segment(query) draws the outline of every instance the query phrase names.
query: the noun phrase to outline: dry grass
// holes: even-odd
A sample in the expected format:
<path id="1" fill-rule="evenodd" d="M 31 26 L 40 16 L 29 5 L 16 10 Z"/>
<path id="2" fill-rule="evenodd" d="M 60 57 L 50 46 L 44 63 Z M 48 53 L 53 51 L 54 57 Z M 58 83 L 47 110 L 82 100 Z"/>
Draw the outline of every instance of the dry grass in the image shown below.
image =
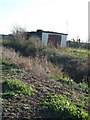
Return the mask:
<path id="1" fill-rule="evenodd" d="M 47 61 L 47 57 L 41 58 L 37 57 L 35 58 L 29 57 L 25 57 L 21 55 L 18 53 L 16 53 L 14 49 L 10 49 L 3 47 L 2 50 L 2 56 L 3 58 L 15 63 L 23 69 L 25 70 L 32 71 L 36 74 L 34 75 L 45 77 L 58 76 L 62 75 L 62 73 L 60 69 L 61 68 L 59 68 L 55 66 L 53 66 L 53 64 L 51 62 Z"/>

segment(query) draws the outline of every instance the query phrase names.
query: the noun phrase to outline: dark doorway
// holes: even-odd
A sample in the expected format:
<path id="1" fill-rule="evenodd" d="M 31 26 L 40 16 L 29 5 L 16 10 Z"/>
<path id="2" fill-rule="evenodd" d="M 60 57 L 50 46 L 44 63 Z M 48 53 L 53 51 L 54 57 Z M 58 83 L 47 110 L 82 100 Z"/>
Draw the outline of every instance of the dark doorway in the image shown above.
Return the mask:
<path id="1" fill-rule="evenodd" d="M 48 45 L 51 47 L 55 47 L 56 48 L 60 47 L 61 43 L 61 35 L 57 35 L 49 34 L 48 37 Z"/>

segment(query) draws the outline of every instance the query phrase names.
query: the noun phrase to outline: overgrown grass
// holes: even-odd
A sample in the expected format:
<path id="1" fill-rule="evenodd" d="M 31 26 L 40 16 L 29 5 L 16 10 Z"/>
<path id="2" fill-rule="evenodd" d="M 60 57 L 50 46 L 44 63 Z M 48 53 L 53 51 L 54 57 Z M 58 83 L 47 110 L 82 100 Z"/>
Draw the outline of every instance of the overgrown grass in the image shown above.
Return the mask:
<path id="1" fill-rule="evenodd" d="M 19 64 L 25 67 L 26 69 L 29 68 L 30 65 L 30 68 L 33 68 L 34 69 L 34 66 L 36 67 L 34 71 L 36 70 L 36 71 L 39 71 L 39 73 L 38 73 L 40 75 L 40 74 L 43 74 L 45 77 L 47 73 L 49 73 L 49 76 L 50 76 L 50 74 L 52 74 L 54 76 L 53 73 L 50 73 L 50 71 L 52 71 L 49 66 L 49 68 L 47 67 L 46 62 L 51 62 L 53 65 L 50 66 L 53 66 L 54 65 L 55 67 L 60 68 L 57 70 L 54 67 L 50 67 L 53 68 L 53 71 L 58 71 L 57 73 L 55 72 L 54 73 L 56 73 L 58 75 L 57 73 L 63 74 L 69 76 L 71 79 L 73 79 L 75 82 L 79 83 L 80 82 L 84 81 L 87 82 L 88 73 L 90 72 L 89 68 L 88 68 L 88 55 L 90 54 L 90 50 L 86 50 L 86 49 L 80 49 L 80 48 L 76 49 L 75 48 L 63 48 L 61 49 L 59 48 L 59 49 L 56 49 L 56 48 L 50 48 L 43 45 L 41 42 L 39 42 L 40 40 L 38 40 L 37 39 L 36 40 L 32 38 L 32 39 L 28 40 L 27 41 L 25 40 L 23 42 L 19 40 L 14 40 L 10 42 L 10 40 L 7 40 L 7 41 L 3 41 L 3 45 L 9 47 L 9 48 L 11 47 L 14 48 L 16 50 L 13 52 L 13 55 L 15 53 L 15 55 L 13 56 L 13 58 L 12 58 L 14 62 L 15 60 L 17 61 L 16 59 L 18 59 L 18 64 Z M 23 58 L 22 55 L 24 55 L 27 56 L 28 58 L 26 58 L 24 57 L 24 59 Z M 10 56 L 12 56 L 12 54 L 10 54 L 10 56 L 8 55 L 7 56 L 9 56 L 9 59 L 11 59 Z M 21 58 L 22 60 L 23 61 L 22 64 L 19 58 Z M 16 51 L 19 52 L 19 55 L 18 55 L 15 52 Z M 41 68 L 41 70 L 40 69 L 38 70 L 38 68 Z M 44 70 L 48 70 L 48 72 Z M 10 52 L 10 51 L 7 51 L 7 52 Z M 18 56 L 21 55 L 21 57 Z M 28 59 L 28 58 L 31 58 L 31 59 Z M 31 61 L 34 61 L 31 63 Z M 44 62 L 41 62 L 41 61 L 44 61 Z M 41 64 L 38 64 L 38 63 L 41 63 Z M 60 69 L 60 72 L 59 72 L 59 69 Z M 40 72 L 40 71 L 43 71 L 43 72 Z M 28 62 L 26 63 L 26 61 Z M 46 68 L 44 66 L 46 66 Z M 73 71 L 72 73 L 71 71 Z M 30 57 L 33 57 L 33 58 Z"/>
<path id="2" fill-rule="evenodd" d="M 90 54 L 90 50 L 78 48 L 79 49 L 75 48 L 65 48 L 59 49 L 61 48 L 55 49 L 57 48 L 52 48 L 44 46 L 45 45 L 36 38 L 32 38 L 29 40 L 23 40 L 25 41 L 19 40 L 4 40 L 2 41 L 2 45 L 10 48 L 11 47 L 15 49 L 17 51 L 22 52 L 20 53 L 27 56 L 31 56 L 35 57 L 37 54 L 38 51 L 38 55 L 42 56 L 45 55 L 49 55 L 47 56 L 54 55 L 60 56 L 64 55 L 70 57 L 76 58 L 83 59 L 88 57 L 88 54 Z"/>
<path id="3" fill-rule="evenodd" d="M 74 80 L 69 78 L 69 77 L 61 76 L 63 77 L 54 77 L 50 79 L 53 79 L 64 84 L 65 85 L 71 86 L 69 87 L 72 89 L 73 89 L 81 91 L 87 94 L 89 93 L 89 87 L 87 83 L 83 82 L 77 83 L 73 81 Z"/>
<path id="4" fill-rule="evenodd" d="M 41 58 L 37 57 L 35 58 L 28 56 L 30 57 L 27 57 L 20 55 L 13 50 L 15 49 L 8 49 L 3 47 L 3 58 L 4 58 L 6 63 L 3 65 L 7 65 L 3 67 L 7 67 L 8 66 L 11 70 L 8 71 L 15 72 L 13 71 L 19 72 L 23 70 L 27 70 L 32 71 L 38 76 L 45 77 L 57 75 L 58 76 L 62 75 L 61 69 L 54 65 L 50 62 L 47 60 L 47 57 Z M 10 64 L 13 64 L 11 63 L 15 63 L 16 67 L 17 66 L 14 70 L 13 66 L 10 67 Z M 9 60 L 9 64 L 8 62 Z"/>
<path id="5" fill-rule="evenodd" d="M 60 95 L 55 95 L 57 94 L 53 95 L 49 95 L 47 98 L 47 99 L 44 100 L 42 104 L 44 105 L 42 106 L 46 109 L 50 109 L 48 110 L 52 113 L 52 117 L 54 113 L 55 114 L 57 115 L 57 118 L 59 118 L 63 120 L 69 120 L 67 119 L 76 120 L 89 120 L 90 118 L 89 114 L 84 110 L 82 108 L 78 107 L 72 102 L 67 100 L 68 99 Z"/>
<path id="6" fill-rule="evenodd" d="M 21 70 L 20 67 L 15 63 L 8 60 L 3 59 L 2 57 L 0 60 L 0 68 L 2 69 L 0 69 L 2 72 L 13 73 L 18 73 L 22 72 L 22 68 Z"/>
<path id="7" fill-rule="evenodd" d="M 88 54 L 90 54 L 90 50 L 83 49 L 79 48 L 78 49 L 74 48 L 67 48 L 66 50 L 66 54 L 71 56 L 72 57 L 79 58 L 80 59 L 84 59 L 88 57 Z"/>

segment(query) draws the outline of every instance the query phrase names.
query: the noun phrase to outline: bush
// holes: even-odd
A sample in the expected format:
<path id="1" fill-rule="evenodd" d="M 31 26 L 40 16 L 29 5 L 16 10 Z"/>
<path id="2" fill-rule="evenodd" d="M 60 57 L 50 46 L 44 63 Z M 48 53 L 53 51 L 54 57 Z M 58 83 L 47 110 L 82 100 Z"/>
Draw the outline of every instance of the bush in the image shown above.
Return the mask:
<path id="1" fill-rule="evenodd" d="M 90 117 L 88 113 L 84 110 L 78 107 L 74 104 L 66 99 L 67 98 L 60 96 L 62 95 L 49 95 L 47 99 L 45 101 L 44 99 L 43 106 L 44 108 L 48 109 L 52 112 L 52 116 L 53 114 L 57 114 L 58 118 L 60 118 L 62 120 L 89 120 Z"/>
<path id="2" fill-rule="evenodd" d="M 35 91 L 35 89 L 27 85 L 19 80 L 15 79 L 11 79 L 4 81 L 2 84 L 2 90 L 4 93 L 4 95 L 9 95 L 7 96 L 14 95 L 19 95 L 17 94 L 22 95 L 30 95 L 34 93 Z"/>
<path id="3" fill-rule="evenodd" d="M 68 62 L 67 61 L 66 67 L 65 65 L 63 69 L 65 73 L 69 75 L 70 78 L 74 80 L 74 81 L 78 83 L 83 82 L 87 82 L 87 80 L 89 69 L 87 64 L 80 60 L 73 59 L 71 60 Z M 72 71 L 72 72 L 71 73 L 71 71 Z"/>
<path id="4" fill-rule="evenodd" d="M 36 57 L 37 55 L 42 56 L 43 56 L 43 51 L 45 48 L 46 47 L 42 44 L 41 43 L 39 39 L 38 41 L 36 37 L 36 41 L 35 38 L 31 38 L 30 40 L 25 40 L 23 41 L 15 39 L 16 40 L 9 40 L 3 41 L 2 45 L 8 47 L 8 48 L 12 48 L 16 50 L 15 51 L 20 53 L 21 54 L 25 56 L 29 56 Z"/>
<path id="5" fill-rule="evenodd" d="M 89 88 L 87 83 L 83 82 L 78 83 L 78 84 L 73 80 L 68 77 L 62 76 L 64 77 L 61 77 L 57 78 L 59 77 L 53 78 L 53 79 L 58 81 L 64 84 L 65 84 L 69 85 L 71 89 L 75 89 L 78 90 L 83 91 L 83 92 L 88 94 L 89 92 Z"/>

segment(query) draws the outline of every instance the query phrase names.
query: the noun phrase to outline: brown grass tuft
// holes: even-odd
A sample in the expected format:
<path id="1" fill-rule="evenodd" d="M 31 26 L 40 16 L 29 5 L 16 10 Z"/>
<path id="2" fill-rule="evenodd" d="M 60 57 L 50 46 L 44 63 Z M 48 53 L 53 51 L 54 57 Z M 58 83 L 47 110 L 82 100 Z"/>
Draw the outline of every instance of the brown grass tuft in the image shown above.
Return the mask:
<path id="1" fill-rule="evenodd" d="M 60 68 L 54 66 L 51 62 L 47 61 L 47 57 L 41 58 L 38 57 L 34 58 L 33 58 L 29 56 L 30 57 L 25 57 L 21 55 L 20 54 L 15 52 L 15 50 L 11 48 L 12 49 L 10 49 L 3 47 L 2 50 L 2 57 L 5 59 L 15 63 L 21 68 L 25 70 L 32 71 L 36 74 L 35 75 L 42 77 L 45 77 L 58 76 L 62 75 L 62 73 L 60 69 Z"/>

